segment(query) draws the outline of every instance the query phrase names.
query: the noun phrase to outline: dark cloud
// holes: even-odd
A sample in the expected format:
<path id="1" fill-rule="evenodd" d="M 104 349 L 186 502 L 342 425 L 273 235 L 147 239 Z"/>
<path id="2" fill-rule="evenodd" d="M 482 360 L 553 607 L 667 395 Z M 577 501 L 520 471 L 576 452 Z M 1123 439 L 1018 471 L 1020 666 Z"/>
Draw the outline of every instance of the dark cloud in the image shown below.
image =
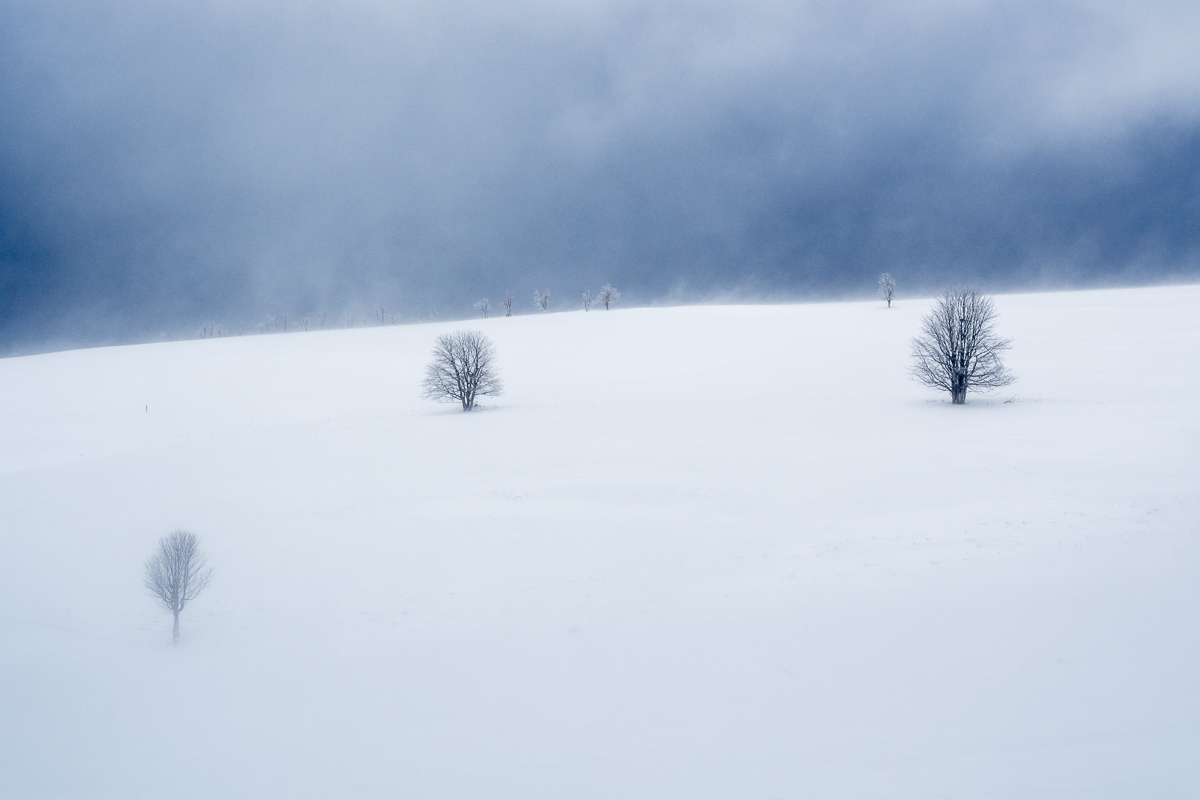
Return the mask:
<path id="1" fill-rule="evenodd" d="M 334 2 L 278 3 L 7 0 L 0 9 L 0 332 L 7 350 L 59 341 L 111 341 L 186 329 L 214 317 L 233 327 L 270 314 L 380 301 L 410 316 L 418 306 L 465 314 L 476 297 L 546 287 L 563 298 L 610 280 L 640 301 L 740 293 L 744 296 L 834 296 L 866 289 L 884 268 L 913 290 L 969 278 L 994 288 L 1159 280 L 1200 275 L 1200 11 L 1182 3 L 626 3 Z"/>

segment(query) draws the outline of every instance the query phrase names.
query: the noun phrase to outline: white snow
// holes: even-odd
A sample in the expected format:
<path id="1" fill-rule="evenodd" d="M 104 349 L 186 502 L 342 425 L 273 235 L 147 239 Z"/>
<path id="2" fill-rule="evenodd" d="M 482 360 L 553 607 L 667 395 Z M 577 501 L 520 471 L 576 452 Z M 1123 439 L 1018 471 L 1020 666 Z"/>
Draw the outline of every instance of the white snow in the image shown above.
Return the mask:
<path id="1" fill-rule="evenodd" d="M 1200 286 L 997 297 L 999 333 L 1012 338 L 1013 387 L 958 408 L 908 378 L 908 343 L 930 301 L 593 311 L 87 350 L 0 360 L 0 797 L 23 798 L 1192 798 L 1200 784 Z M 419 384 L 435 334 L 459 327 L 484 329 L 495 341 L 507 393 L 469 414 L 419 399 Z M 182 613 L 182 642 L 172 647 L 169 616 L 144 593 L 140 570 L 159 538 L 177 527 L 197 532 L 215 570 L 212 587 Z"/>

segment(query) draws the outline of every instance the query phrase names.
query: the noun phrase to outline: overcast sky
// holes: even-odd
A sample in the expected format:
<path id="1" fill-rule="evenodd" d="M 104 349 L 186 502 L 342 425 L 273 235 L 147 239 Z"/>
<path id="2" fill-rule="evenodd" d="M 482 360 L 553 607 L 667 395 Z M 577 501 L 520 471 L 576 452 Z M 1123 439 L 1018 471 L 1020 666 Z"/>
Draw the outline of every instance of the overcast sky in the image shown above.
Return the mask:
<path id="1" fill-rule="evenodd" d="M 1200 2 L 941 2 L 454 2 L 187 0 L 0 0 L 0 353 L 57 343 L 117 341 L 190 330 L 211 319 L 244 329 L 265 315 L 384 304 L 411 320 L 418 307 L 467 316 L 475 299 L 515 290 L 518 306 L 531 311 L 533 289 L 550 289 L 555 307 L 573 306 L 581 290 L 612 281 L 634 302 L 835 297 L 870 293 L 880 270 L 893 272 L 904 295 L 966 280 L 993 290 L 1200 279 Z"/>

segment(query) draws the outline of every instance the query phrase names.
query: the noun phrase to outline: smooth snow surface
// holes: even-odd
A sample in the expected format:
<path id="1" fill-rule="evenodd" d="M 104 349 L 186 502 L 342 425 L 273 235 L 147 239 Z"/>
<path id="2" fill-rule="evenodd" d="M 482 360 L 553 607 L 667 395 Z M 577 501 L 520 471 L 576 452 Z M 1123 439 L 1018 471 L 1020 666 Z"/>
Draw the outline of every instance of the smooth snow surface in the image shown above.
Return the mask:
<path id="1" fill-rule="evenodd" d="M 1196 798 L 1200 776 L 1200 286 L 997 297 L 999 333 L 1015 340 L 1008 361 L 1018 383 L 958 408 L 908 378 L 908 344 L 931 301 L 599 311 L 100 349 L 0 360 L 0 797 L 14 798 Z M 435 334 L 464 326 L 493 336 L 507 393 L 469 414 L 419 399 L 419 385 Z M 171 619 L 142 590 L 141 567 L 159 537 L 178 527 L 197 532 L 215 570 L 212 587 L 182 613 L 182 643 L 171 646 Z"/>

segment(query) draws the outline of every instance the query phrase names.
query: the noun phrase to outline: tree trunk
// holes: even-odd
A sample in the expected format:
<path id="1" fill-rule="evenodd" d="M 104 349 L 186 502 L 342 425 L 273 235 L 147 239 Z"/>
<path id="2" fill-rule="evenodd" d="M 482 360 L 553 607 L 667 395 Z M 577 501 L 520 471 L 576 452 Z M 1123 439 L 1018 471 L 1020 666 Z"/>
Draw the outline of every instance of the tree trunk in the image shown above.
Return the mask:
<path id="1" fill-rule="evenodd" d="M 967 391 L 967 379 L 966 374 L 955 374 L 952 385 L 952 404 L 965 404 L 965 399 Z"/>
<path id="2" fill-rule="evenodd" d="M 173 643 L 177 644 L 179 637 L 179 612 L 174 610 Z"/>

